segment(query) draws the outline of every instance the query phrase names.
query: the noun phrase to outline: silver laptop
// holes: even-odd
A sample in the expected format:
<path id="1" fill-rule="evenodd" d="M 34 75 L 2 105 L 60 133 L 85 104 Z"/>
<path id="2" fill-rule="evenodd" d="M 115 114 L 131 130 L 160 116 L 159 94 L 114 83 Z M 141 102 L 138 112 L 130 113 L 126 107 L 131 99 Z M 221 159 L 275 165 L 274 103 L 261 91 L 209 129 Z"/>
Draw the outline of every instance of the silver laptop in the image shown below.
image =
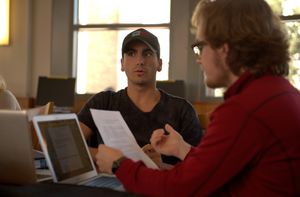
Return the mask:
<path id="1" fill-rule="evenodd" d="M 50 179 L 52 177 L 48 176 L 39 175 L 40 178 L 37 177 L 34 161 L 34 155 L 32 147 L 30 130 L 26 112 L 24 111 L 0 110 L 0 172 L 0 183 L 21 184 L 28 184 Z"/>
<path id="2" fill-rule="evenodd" d="M 87 147 L 87 145 L 78 122 L 77 115 L 68 113 L 70 114 L 56 114 L 36 116 L 33 119 L 34 126 L 36 131 L 49 168 L 52 174 L 54 182 L 75 184 L 99 187 L 106 187 L 118 190 L 124 190 L 122 184 L 114 175 L 98 174 Z"/>

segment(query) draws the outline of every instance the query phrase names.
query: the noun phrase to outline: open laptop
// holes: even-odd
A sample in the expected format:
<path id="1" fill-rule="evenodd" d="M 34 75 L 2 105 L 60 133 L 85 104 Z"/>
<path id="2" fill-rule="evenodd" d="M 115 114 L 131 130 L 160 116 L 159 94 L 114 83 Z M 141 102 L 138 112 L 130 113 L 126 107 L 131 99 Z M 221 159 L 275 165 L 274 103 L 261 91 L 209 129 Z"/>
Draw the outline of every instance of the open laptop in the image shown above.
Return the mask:
<path id="1" fill-rule="evenodd" d="M 0 110 L 0 172 L 0 183 L 19 184 L 28 184 L 47 180 L 52 177 L 50 176 L 37 175 L 34 162 L 34 155 L 32 147 L 29 125 L 26 112 L 24 111 Z"/>
<path id="2" fill-rule="evenodd" d="M 80 128 L 76 114 L 72 113 L 66 114 L 56 114 L 37 116 L 33 117 L 33 122 L 43 151 L 49 168 L 52 174 L 54 182 L 75 184 L 102 187 L 106 187 L 118 190 L 124 190 L 122 185 L 116 177 L 112 175 L 98 174 L 87 147 L 86 142 Z"/>

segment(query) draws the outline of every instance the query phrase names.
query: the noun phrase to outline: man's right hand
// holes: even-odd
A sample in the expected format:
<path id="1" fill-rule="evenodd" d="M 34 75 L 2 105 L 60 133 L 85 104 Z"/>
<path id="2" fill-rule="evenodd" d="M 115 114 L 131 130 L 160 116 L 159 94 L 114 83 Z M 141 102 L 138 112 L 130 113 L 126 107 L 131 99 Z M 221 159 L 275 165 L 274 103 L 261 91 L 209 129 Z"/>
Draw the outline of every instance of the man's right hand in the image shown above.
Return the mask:
<path id="1" fill-rule="evenodd" d="M 174 156 L 182 160 L 183 160 L 190 150 L 191 149 L 191 145 L 190 145 L 184 141 L 181 135 L 177 132 L 168 124 L 165 125 L 165 130 L 170 134 L 166 135 L 164 129 L 158 129 L 153 132 L 150 141 L 153 148 L 158 152 L 165 155 Z"/>

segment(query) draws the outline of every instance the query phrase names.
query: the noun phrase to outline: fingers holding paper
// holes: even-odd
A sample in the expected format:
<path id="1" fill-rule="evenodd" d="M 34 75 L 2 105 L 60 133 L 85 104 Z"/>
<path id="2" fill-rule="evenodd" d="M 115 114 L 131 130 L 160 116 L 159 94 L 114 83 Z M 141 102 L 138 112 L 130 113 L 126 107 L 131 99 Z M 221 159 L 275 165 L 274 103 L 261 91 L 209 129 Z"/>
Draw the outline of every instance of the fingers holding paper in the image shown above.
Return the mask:
<path id="1" fill-rule="evenodd" d="M 142 149 L 144 152 L 144 153 L 148 155 L 157 166 L 161 166 L 162 164 L 161 154 L 155 151 L 155 149 L 150 145 L 152 144 L 146 144 L 146 145 L 142 147 Z"/>
<path id="2" fill-rule="evenodd" d="M 168 124 L 166 124 L 164 129 L 158 129 L 153 132 L 150 141 L 153 148 L 158 152 L 165 155 L 174 156 L 182 160 L 184 159 L 187 154 L 190 150 L 191 146 L 183 140 L 182 136 L 177 132 Z M 167 136 L 166 134 L 167 131 Z"/>

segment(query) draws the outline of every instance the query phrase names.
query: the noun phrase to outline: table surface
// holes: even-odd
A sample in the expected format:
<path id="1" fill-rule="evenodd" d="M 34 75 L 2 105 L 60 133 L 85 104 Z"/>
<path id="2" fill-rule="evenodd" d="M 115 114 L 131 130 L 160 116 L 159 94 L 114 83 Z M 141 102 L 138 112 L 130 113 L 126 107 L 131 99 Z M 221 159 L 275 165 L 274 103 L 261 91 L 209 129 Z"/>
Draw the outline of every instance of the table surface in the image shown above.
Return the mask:
<path id="1" fill-rule="evenodd" d="M 21 185 L 12 185 L 0 184 L 0 196 L 16 197 L 20 196 L 25 197 L 37 196 L 50 197 L 61 197 L 70 196 L 75 197 L 80 196 L 99 197 L 103 196 L 114 197 L 125 197 L 138 196 L 132 193 L 116 191 L 108 188 L 103 188 L 83 186 L 67 184 L 47 183 L 35 183 L 37 184 Z"/>

